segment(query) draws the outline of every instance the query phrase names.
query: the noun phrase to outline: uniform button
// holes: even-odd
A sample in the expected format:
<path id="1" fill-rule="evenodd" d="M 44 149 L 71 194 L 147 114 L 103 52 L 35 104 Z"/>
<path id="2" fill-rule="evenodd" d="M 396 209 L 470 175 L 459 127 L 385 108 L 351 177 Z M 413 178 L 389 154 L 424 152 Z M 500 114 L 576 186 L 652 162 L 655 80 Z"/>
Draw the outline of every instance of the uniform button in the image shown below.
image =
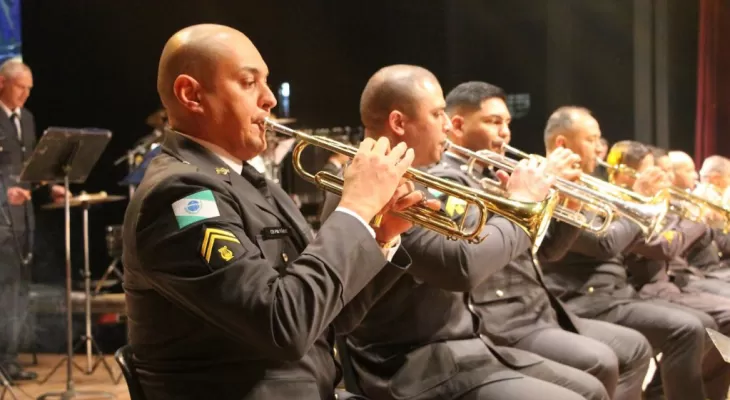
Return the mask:
<path id="1" fill-rule="evenodd" d="M 593 293 L 594 291 L 594 287 L 589 287 L 588 290 L 589 293 Z"/>
<path id="2" fill-rule="evenodd" d="M 497 297 L 502 297 L 504 296 L 504 292 L 501 290 L 496 290 L 496 293 Z"/>
<path id="3" fill-rule="evenodd" d="M 288 262 L 288 255 L 286 253 L 282 253 L 282 258 L 284 262 Z"/>
<path id="4" fill-rule="evenodd" d="M 333 353 L 334 357 L 338 357 L 338 352 L 336 347 L 333 348 Z"/>
<path id="5" fill-rule="evenodd" d="M 468 306 L 468 310 L 469 308 L 470 312 L 475 313 L 477 312 L 475 310 L 473 304 L 469 303 Z"/>

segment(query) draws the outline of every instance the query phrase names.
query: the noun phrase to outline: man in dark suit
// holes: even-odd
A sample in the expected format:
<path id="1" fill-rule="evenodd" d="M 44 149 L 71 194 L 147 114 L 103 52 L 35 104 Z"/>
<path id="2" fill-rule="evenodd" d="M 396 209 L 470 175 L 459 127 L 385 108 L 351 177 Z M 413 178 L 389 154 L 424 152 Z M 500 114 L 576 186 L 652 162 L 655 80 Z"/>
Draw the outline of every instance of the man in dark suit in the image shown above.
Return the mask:
<path id="1" fill-rule="evenodd" d="M 632 328 L 644 334 L 654 348 L 663 353 L 660 368 L 664 395 L 669 399 L 707 398 L 701 368 L 703 357 L 712 344 L 706 342 L 704 327 L 717 327 L 710 315 L 661 300 L 642 300 L 628 281 L 625 260 L 626 253 L 637 253 L 653 259 L 672 258 L 679 241 L 664 240 L 645 242 L 639 226 L 627 218 L 619 217 L 613 221 L 604 235 L 598 236 L 588 232 L 581 232 L 568 253 L 562 260 L 543 264 L 548 288 L 567 305 L 568 309 L 581 317 L 598 319 Z M 575 121 L 589 111 L 573 107 L 565 107 L 557 110 L 550 118 L 545 134 L 546 148 L 585 146 L 582 142 L 572 140 L 575 136 Z M 668 185 L 664 174 L 657 168 L 649 168 L 634 182 L 633 190 L 647 197 L 653 196 L 659 189 Z M 642 161 L 647 152 L 628 151 L 623 163 L 631 159 Z M 662 394 L 661 387 L 652 387 L 646 394 L 646 398 L 659 398 Z M 708 358 L 706 363 L 714 365 L 714 360 Z M 620 141 L 614 147 L 622 145 Z"/>
<path id="2" fill-rule="evenodd" d="M 301 214 L 283 190 L 266 179 L 247 162 L 266 148 L 265 121 L 276 101 L 266 82 L 268 68 L 255 46 L 240 32 L 225 26 L 205 24 L 186 28 L 173 35 L 164 47 L 159 64 L 158 91 L 167 112 L 170 126 L 159 155 L 152 161 L 127 210 L 124 222 L 125 291 L 129 318 L 129 338 L 142 388 L 149 399 L 334 399 L 338 372 L 333 353 L 335 329 L 351 328 L 373 301 L 399 277 L 411 260 L 399 247 L 400 233 L 411 227 L 410 223 L 391 215 L 389 210 L 401 210 L 421 201 L 424 196 L 399 181 L 413 160 L 413 151 L 402 144 L 391 149 L 387 140 L 364 140 L 345 176 L 342 202 L 315 239 Z M 385 215 L 376 231 L 367 225 L 379 212 Z M 344 319 L 336 319 L 343 309 L 349 310 Z"/>
<path id="3" fill-rule="evenodd" d="M 641 385 L 649 364 L 651 349 L 643 335 L 631 329 L 600 321 L 579 318 L 568 311 L 545 287 L 540 266 L 534 262 L 529 249 L 471 292 L 471 297 L 481 317 L 482 332 L 499 344 L 511 346 L 538 354 L 552 360 L 590 373 L 602 381 L 610 398 L 618 400 L 641 399 Z M 455 87 L 446 97 L 447 109 L 454 128 L 450 136 L 453 142 L 474 151 L 489 150 L 502 154 L 502 144 L 509 144 L 511 137 L 509 126 L 511 116 L 506 104 L 504 91 L 500 88 L 484 82 L 466 82 Z M 557 260 L 563 256 L 578 233 L 577 229 L 563 222 L 555 221 L 550 227 L 548 237 L 544 240 L 538 253 L 539 258 Z M 575 121 L 587 128 L 581 130 L 579 141 L 587 143 L 586 147 L 580 147 L 575 162 L 581 166 L 572 177 L 577 179 L 581 172 L 590 174 L 595 166 L 595 137 L 600 136 L 597 124 L 589 120 L 593 117 L 586 116 L 586 120 Z M 478 188 L 478 183 L 465 171 L 466 159 L 448 151 L 438 168 L 430 170 L 436 175 Z M 491 169 L 481 168 L 472 172 L 476 178 L 495 179 Z M 565 148 L 557 148 L 552 151 L 563 152 Z"/>
<path id="4" fill-rule="evenodd" d="M 346 344 L 360 388 L 368 396 L 379 399 L 546 399 L 609 399 L 601 382 L 589 374 L 522 350 L 494 345 L 490 338 L 479 333 L 480 318 L 468 293 L 531 246 L 529 237 L 520 227 L 498 214 L 491 214 L 482 233 L 483 241 L 476 243 L 449 240 L 444 236 L 419 227 L 412 228 L 402 238 L 402 245 L 414 259 L 411 268 L 368 312 L 364 319 L 346 338 Z M 368 81 L 361 98 L 361 118 L 369 138 L 387 137 L 394 142 L 404 142 L 415 147 L 414 166 L 423 170 L 441 159 L 450 121 L 444 112 L 445 102 L 439 82 L 432 73 L 420 67 L 407 65 L 394 65 L 380 69 Z M 501 172 L 499 179 L 505 180 L 505 197 L 531 204 L 545 199 L 553 179 L 543 176 L 546 167 L 534 161 L 521 163 L 511 176 Z M 451 198 L 441 211 L 454 217 L 464 214 L 466 228 L 473 228 L 478 221 L 477 214 L 463 209 L 457 198 Z M 569 150 L 550 160 L 555 171 L 562 173 L 568 169 L 574 159 Z M 337 203 L 336 196 L 328 196 L 324 217 Z M 427 193 L 437 195 L 437 188 L 428 188 Z"/>
<path id="5" fill-rule="evenodd" d="M 730 298 L 730 269 L 721 259 L 721 255 L 730 251 L 730 235 L 717 228 L 710 228 L 703 224 L 698 228 L 703 235 L 679 257 L 672 260 L 669 264 L 668 268 L 672 276 L 672 280 L 685 292 L 704 292 L 711 293 Z M 712 156 L 703 162 L 703 170 L 699 176 L 705 180 L 699 184 L 711 191 L 718 185 L 723 185 L 726 179 L 723 175 L 727 160 L 723 157 L 717 156 Z M 665 172 L 672 183 L 676 183 L 674 177 L 674 167 L 668 154 L 665 150 L 649 146 L 654 158 L 654 163 Z M 695 225 L 689 221 L 683 220 L 683 224 L 688 226 Z M 710 194 L 696 193 L 702 197 Z"/>
<path id="6" fill-rule="evenodd" d="M 0 258 L 0 366 L 15 380 L 36 379 L 36 373 L 22 369 L 16 361 L 20 337 L 28 314 L 29 272 L 32 256 L 34 232 L 34 217 L 29 184 L 18 182 L 25 161 L 31 154 L 36 142 L 34 116 L 24 105 L 33 86 L 33 78 L 30 68 L 18 59 L 9 59 L 0 66 L 0 184 Z M 62 200 L 65 192 L 62 186 L 53 185 L 51 191 L 54 200 Z"/>

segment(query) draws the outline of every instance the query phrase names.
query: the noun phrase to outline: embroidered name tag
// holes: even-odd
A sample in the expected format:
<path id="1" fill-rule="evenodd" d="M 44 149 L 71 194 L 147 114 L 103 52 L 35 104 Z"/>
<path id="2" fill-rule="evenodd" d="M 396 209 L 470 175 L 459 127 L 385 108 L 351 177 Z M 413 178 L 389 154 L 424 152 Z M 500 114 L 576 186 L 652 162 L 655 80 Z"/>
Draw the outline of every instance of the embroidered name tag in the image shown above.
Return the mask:
<path id="1" fill-rule="evenodd" d="M 290 235 L 290 230 L 285 227 L 272 227 L 268 228 L 263 228 L 262 232 L 262 236 L 265 240 L 274 239 L 285 237 Z"/>

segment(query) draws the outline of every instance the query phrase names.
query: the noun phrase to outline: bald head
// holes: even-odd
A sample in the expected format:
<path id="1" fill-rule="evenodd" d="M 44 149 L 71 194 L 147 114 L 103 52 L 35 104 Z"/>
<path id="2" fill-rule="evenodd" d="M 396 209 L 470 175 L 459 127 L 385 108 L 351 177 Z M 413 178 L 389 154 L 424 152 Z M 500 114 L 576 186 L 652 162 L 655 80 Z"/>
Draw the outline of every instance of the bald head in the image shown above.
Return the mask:
<path id="1" fill-rule="evenodd" d="M 725 175 L 730 175 L 730 159 L 722 156 L 717 155 L 713 155 L 705 159 L 702 165 L 700 173 L 700 177 L 706 177 L 714 174 Z"/>
<path id="2" fill-rule="evenodd" d="M 668 155 L 674 170 L 674 185 L 684 189 L 693 189 L 697 183 L 698 177 L 693 159 L 687 153 L 680 151 L 670 151 Z"/>
<path id="3" fill-rule="evenodd" d="M 589 110 L 585 108 L 576 106 L 565 106 L 559 108 L 551 114 L 547 122 L 544 134 L 544 139 L 547 150 L 553 150 L 556 146 L 555 140 L 559 135 L 566 136 L 573 135 L 581 129 L 581 123 L 584 122 L 594 120 Z"/>
<path id="4" fill-rule="evenodd" d="M 186 75 L 192 78 L 202 86 L 207 87 L 211 85 L 218 65 L 228 60 L 232 47 L 241 46 L 253 50 L 257 53 L 253 44 L 244 34 L 230 27 L 213 24 L 203 24 L 187 27 L 177 32 L 168 40 L 163 49 L 158 68 L 157 87 L 158 93 L 164 107 L 173 114 L 177 108 L 174 86 L 176 79 L 182 75 Z"/>
<path id="5" fill-rule="evenodd" d="M 390 114 L 393 110 L 398 110 L 407 115 L 412 114 L 414 106 L 419 96 L 430 82 L 438 84 L 436 77 L 428 70 L 419 66 L 407 65 L 392 65 L 379 70 L 369 79 L 362 94 L 360 104 L 360 111 L 362 122 L 366 129 L 378 131 L 382 129 L 387 122 Z"/>
<path id="6" fill-rule="evenodd" d="M 690 157 L 687 153 L 680 151 L 670 151 L 668 154 L 670 159 L 672 162 L 672 164 L 676 166 L 676 165 L 690 163 L 694 164 L 692 157 Z"/>
<path id="7" fill-rule="evenodd" d="M 267 83 L 268 67 L 252 42 L 243 33 L 226 26 L 206 24 L 188 27 L 174 34 L 165 45 L 160 58 L 157 86 L 161 101 L 167 113 L 167 122 L 172 129 L 217 145 L 229 153 L 226 157 L 241 160 L 248 160 L 256 156 L 266 149 L 265 121 L 276 104 L 276 100 Z"/>

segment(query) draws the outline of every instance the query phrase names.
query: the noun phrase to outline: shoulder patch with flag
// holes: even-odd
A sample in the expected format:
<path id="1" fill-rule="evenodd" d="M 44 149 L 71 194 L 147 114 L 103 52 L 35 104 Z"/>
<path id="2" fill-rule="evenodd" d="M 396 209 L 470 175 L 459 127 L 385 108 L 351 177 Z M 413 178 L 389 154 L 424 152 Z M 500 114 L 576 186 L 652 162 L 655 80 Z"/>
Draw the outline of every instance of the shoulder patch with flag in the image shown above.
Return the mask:
<path id="1" fill-rule="evenodd" d="M 173 203 L 172 206 L 179 228 L 183 228 L 191 224 L 204 220 L 220 216 L 219 210 L 216 203 L 214 196 L 211 190 L 204 190 L 185 197 Z"/>

